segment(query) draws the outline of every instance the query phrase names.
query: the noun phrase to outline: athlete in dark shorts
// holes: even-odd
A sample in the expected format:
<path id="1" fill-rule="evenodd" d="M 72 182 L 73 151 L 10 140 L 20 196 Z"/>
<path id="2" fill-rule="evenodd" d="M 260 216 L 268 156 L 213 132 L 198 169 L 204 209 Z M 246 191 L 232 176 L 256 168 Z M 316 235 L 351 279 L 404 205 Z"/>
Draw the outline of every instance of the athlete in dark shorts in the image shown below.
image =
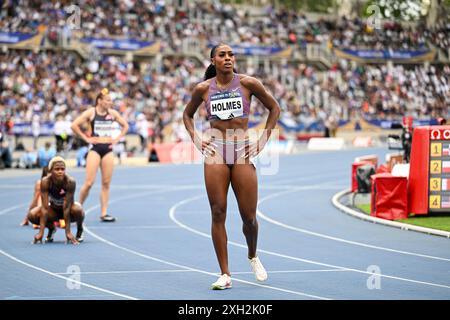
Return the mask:
<path id="1" fill-rule="evenodd" d="M 88 153 L 86 161 L 86 177 L 85 182 L 80 191 L 80 203 L 83 205 L 95 180 L 97 171 L 100 166 L 101 170 L 102 180 L 101 189 L 101 222 L 114 222 L 116 219 L 108 214 L 108 209 L 109 191 L 114 165 L 114 156 L 112 151 L 112 145 L 118 143 L 121 138 L 125 136 L 128 130 L 128 124 L 118 112 L 112 108 L 112 101 L 107 88 L 103 88 L 96 98 L 96 106 L 88 109 L 79 116 L 72 124 L 72 130 L 85 141 L 90 144 L 90 150 Z M 89 121 L 91 129 L 91 137 L 81 131 L 80 125 Z M 112 137 L 114 129 L 113 123 L 116 121 L 122 128 L 121 133 L 115 138 Z"/>
<path id="2" fill-rule="evenodd" d="M 74 179 L 65 173 L 66 166 L 65 161 L 62 157 L 57 156 L 52 159 L 49 164 L 49 175 L 42 178 L 40 188 L 42 202 L 41 206 L 36 207 L 29 211 L 28 218 L 31 223 L 40 225 L 40 229 L 34 238 L 34 243 L 42 242 L 42 239 L 46 226 L 49 230 L 46 242 L 53 242 L 53 235 L 56 230 L 55 224 L 59 222 L 62 218 L 65 223 L 65 229 L 67 241 L 76 244 L 83 241 L 83 223 L 85 215 L 84 211 L 79 203 L 74 203 L 74 195 L 76 187 L 76 183 Z M 77 231 L 76 238 L 71 232 L 70 226 L 71 222 L 77 222 Z"/>
<path id="3" fill-rule="evenodd" d="M 210 55 L 211 63 L 205 73 L 205 81 L 200 83 L 194 88 L 191 100 L 186 106 L 183 117 L 186 128 L 195 144 L 206 157 L 204 167 L 205 182 L 212 215 L 212 239 L 222 274 L 217 281 L 212 284 L 212 289 L 224 289 L 231 288 L 231 276 L 228 266 L 227 237 L 225 226 L 227 203 L 227 195 L 230 183 L 235 194 L 243 224 L 243 232 L 245 236 L 248 248 L 248 256 L 251 267 L 258 281 L 263 281 L 267 280 L 267 274 L 256 253 L 258 232 L 258 225 L 256 217 L 257 197 L 258 192 L 256 170 L 250 159 L 259 153 L 267 141 L 278 120 L 280 112 L 280 107 L 270 93 L 268 93 L 260 81 L 252 77 L 235 73 L 234 68 L 235 59 L 232 49 L 227 45 L 221 44 L 212 48 Z M 250 110 L 251 95 L 255 95 L 269 111 L 264 133 L 256 142 L 250 142 L 248 131 L 248 117 Z M 212 133 L 208 138 L 195 131 L 193 117 L 198 108 L 204 101 Z"/>

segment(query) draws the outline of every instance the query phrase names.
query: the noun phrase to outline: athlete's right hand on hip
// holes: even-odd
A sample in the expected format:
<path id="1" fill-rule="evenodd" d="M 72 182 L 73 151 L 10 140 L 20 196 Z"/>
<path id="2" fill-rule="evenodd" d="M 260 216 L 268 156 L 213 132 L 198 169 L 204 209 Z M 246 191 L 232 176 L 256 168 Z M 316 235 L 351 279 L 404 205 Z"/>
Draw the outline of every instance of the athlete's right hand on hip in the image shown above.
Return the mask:
<path id="1" fill-rule="evenodd" d="M 213 143 L 211 138 L 206 139 L 196 138 L 198 139 L 194 139 L 194 143 L 204 156 L 212 156 L 216 153 L 215 148 L 216 147 L 218 146 Z"/>

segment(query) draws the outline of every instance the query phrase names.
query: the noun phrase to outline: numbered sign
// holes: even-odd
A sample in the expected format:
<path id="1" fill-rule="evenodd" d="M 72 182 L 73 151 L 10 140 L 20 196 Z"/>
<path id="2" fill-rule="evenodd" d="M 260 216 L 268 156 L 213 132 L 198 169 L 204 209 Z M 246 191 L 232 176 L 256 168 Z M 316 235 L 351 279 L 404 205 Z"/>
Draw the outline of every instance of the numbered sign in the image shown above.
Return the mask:
<path id="1" fill-rule="evenodd" d="M 430 161 L 430 173 L 435 174 L 440 174 L 441 172 L 441 161 L 439 160 L 434 160 Z"/>
<path id="2" fill-rule="evenodd" d="M 428 198 L 429 202 L 428 207 L 430 212 L 435 211 L 449 211 L 450 207 L 450 136 L 435 132 L 430 137 L 429 164 Z"/>
<path id="3" fill-rule="evenodd" d="M 440 209 L 441 207 L 441 200 L 439 195 L 431 195 L 429 198 L 429 204 L 430 208 L 435 209 Z"/>
<path id="4" fill-rule="evenodd" d="M 433 191 L 441 191 L 441 178 L 431 178 L 430 181 L 430 190 Z"/>
<path id="5" fill-rule="evenodd" d="M 408 180 L 408 212 L 417 215 L 426 215 L 432 212 L 441 213 L 450 213 L 450 125 L 428 125 L 424 126 L 415 126 L 413 130 L 413 136 L 410 157 L 410 164 Z M 413 119 L 409 119 L 411 124 Z"/>
<path id="6" fill-rule="evenodd" d="M 431 147 L 430 154 L 431 157 L 440 157 L 442 154 L 442 143 L 437 143 L 437 142 L 435 143 L 431 143 Z"/>

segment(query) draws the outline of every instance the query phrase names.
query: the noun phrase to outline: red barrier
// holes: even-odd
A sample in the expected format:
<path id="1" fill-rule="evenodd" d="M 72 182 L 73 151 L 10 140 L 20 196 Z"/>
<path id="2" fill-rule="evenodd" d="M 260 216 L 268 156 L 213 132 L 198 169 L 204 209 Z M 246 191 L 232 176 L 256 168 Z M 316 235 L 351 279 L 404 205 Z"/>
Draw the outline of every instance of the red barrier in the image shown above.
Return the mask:
<path id="1" fill-rule="evenodd" d="M 393 176 L 389 173 L 379 173 L 371 176 L 372 185 L 371 202 L 371 216 L 373 216 L 385 219 L 392 220 L 404 219 L 408 218 L 408 207 L 407 184 L 407 178 Z"/>
<path id="2" fill-rule="evenodd" d="M 154 144 L 153 147 L 157 154 L 160 163 L 175 163 L 179 164 L 184 163 L 192 163 L 197 162 L 201 160 L 201 155 L 200 151 L 196 148 L 194 144 L 190 142 L 181 142 L 179 143 L 166 143 Z"/>
<path id="3" fill-rule="evenodd" d="M 159 144 L 154 144 L 153 147 L 154 148 L 156 152 L 160 163 L 171 163 L 172 161 L 170 153 L 175 144 L 173 143 L 161 143 Z"/>
<path id="4" fill-rule="evenodd" d="M 359 136 L 355 138 L 354 138 L 352 142 L 353 146 L 356 147 L 369 147 L 373 145 L 373 142 L 371 137 L 367 137 Z"/>
<path id="5" fill-rule="evenodd" d="M 377 174 L 382 173 L 389 173 L 389 170 L 386 164 L 382 164 L 377 168 L 376 172 Z"/>
<path id="6" fill-rule="evenodd" d="M 368 161 L 372 163 L 375 167 L 376 170 L 378 166 L 378 156 L 374 154 L 371 155 L 369 155 L 357 157 L 354 160 L 354 162 Z"/>

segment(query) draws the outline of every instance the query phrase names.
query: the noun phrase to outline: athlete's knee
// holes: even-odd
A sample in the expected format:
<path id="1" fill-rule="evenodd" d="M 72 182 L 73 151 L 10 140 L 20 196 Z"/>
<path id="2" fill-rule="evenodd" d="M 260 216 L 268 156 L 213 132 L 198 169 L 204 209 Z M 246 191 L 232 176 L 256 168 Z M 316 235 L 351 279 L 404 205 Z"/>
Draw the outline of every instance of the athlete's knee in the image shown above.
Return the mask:
<path id="1" fill-rule="evenodd" d="M 31 221 L 31 219 L 34 219 L 36 215 L 34 212 L 33 214 L 33 210 L 29 210 L 27 214 L 27 219 Z"/>
<path id="2" fill-rule="evenodd" d="M 212 222 L 215 223 L 225 223 L 226 217 L 226 208 L 223 206 L 217 205 L 213 205 L 211 209 L 212 217 Z"/>
<path id="3" fill-rule="evenodd" d="M 40 210 L 33 210 L 33 209 L 29 211 L 27 215 L 27 219 L 32 223 L 35 224 L 39 224 L 40 222 Z"/>
<path id="4" fill-rule="evenodd" d="M 257 227 L 257 221 L 256 216 L 251 216 L 253 217 L 246 217 L 242 219 L 244 227 L 248 227 L 253 228 Z"/>
<path id="5" fill-rule="evenodd" d="M 104 179 L 106 180 L 102 180 L 102 189 L 105 190 L 109 190 L 111 181 L 111 179 Z"/>
<path id="6" fill-rule="evenodd" d="M 88 190 L 90 190 L 94 184 L 94 180 L 86 180 L 83 187 Z"/>
<path id="7" fill-rule="evenodd" d="M 72 216 L 74 221 L 84 220 L 85 214 L 84 210 L 83 209 L 80 204 L 76 203 L 75 202 L 72 206 L 71 210 L 71 214 Z"/>

